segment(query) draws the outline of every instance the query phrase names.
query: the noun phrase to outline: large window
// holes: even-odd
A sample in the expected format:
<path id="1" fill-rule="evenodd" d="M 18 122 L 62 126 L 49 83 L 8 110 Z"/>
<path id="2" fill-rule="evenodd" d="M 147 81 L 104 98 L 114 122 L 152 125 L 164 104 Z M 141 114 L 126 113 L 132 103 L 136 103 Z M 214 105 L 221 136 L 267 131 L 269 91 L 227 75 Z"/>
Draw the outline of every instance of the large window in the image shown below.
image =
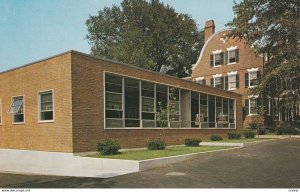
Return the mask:
<path id="1" fill-rule="evenodd" d="M 13 115 L 13 123 L 24 123 L 24 97 L 22 96 L 16 96 L 18 97 L 13 97 L 12 99 L 12 103 L 10 109 L 10 113 L 14 114 Z"/>
<path id="2" fill-rule="evenodd" d="M 230 116 L 230 104 L 227 99 L 205 94 L 154 83 L 107 73 L 105 73 L 105 116 L 106 128 L 192 128 L 224 128 L 226 121 L 225 114 L 228 122 L 228 113 Z M 46 100 L 44 101 L 50 102 L 50 95 L 45 91 Z M 223 125 L 218 127 L 218 121 L 219 121 Z M 50 106 L 49 102 L 46 106 Z M 223 115 L 221 119 L 220 115 Z"/>
<path id="3" fill-rule="evenodd" d="M 53 111 L 53 91 L 47 91 L 43 92 L 40 92 L 39 95 L 39 121 L 43 122 L 44 121 L 52 121 L 54 120 Z"/>

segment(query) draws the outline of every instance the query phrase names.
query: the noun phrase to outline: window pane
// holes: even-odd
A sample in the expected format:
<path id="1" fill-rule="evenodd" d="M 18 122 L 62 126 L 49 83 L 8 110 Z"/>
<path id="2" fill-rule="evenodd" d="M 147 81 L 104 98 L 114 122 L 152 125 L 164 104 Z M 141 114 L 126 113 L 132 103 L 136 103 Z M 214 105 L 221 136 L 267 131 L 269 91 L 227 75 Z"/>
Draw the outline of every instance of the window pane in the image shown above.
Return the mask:
<path id="1" fill-rule="evenodd" d="M 125 122 L 125 127 L 140 127 L 140 121 L 138 120 L 126 119 Z"/>
<path id="2" fill-rule="evenodd" d="M 48 93 L 42 93 L 41 96 L 41 103 L 52 103 L 52 92 Z"/>
<path id="3" fill-rule="evenodd" d="M 152 98 L 142 97 L 142 111 L 145 112 L 154 112 L 154 99 Z"/>
<path id="4" fill-rule="evenodd" d="M 208 105 L 209 112 L 208 110 L 209 116 L 209 127 L 215 127 L 215 109 L 216 111 L 215 106 L 215 96 L 209 96 L 209 107 Z"/>
<path id="5" fill-rule="evenodd" d="M 235 113 L 234 104 L 234 100 L 231 100 L 230 98 L 229 103 L 229 122 L 231 123 L 235 123 Z M 231 127 L 232 129 L 232 126 Z"/>
<path id="6" fill-rule="evenodd" d="M 249 74 L 249 78 L 250 86 L 255 86 L 255 85 L 257 78 L 257 72 L 256 71 L 254 72 L 250 72 Z"/>
<path id="7" fill-rule="evenodd" d="M 145 128 L 154 128 L 155 126 L 155 121 L 149 121 L 143 120 L 142 123 L 142 127 Z"/>
<path id="8" fill-rule="evenodd" d="M 191 92 L 191 126 L 194 127 L 199 127 L 200 118 L 199 117 L 199 94 L 194 92 Z"/>
<path id="9" fill-rule="evenodd" d="M 126 78 L 125 79 L 125 118 L 138 119 L 139 119 L 139 81 L 137 80 Z M 125 127 L 127 124 L 127 123 L 125 123 Z M 128 124 L 129 126 L 130 124 L 130 123 Z"/>
<path id="10" fill-rule="evenodd" d="M 235 75 L 231 75 L 228 77 L 229 85 L 229 89 L 232 89 L 236 88 L 236 76 Z"/>
<path id="11" fill-rule="evenodd" d="M 206 94 L 202 94 L 201 92 L 200 97 L 200 122 L 208 122 L 208 111 L 207 96 Z"/>
<path id="12" fill-rule="evenodd" d="M 107 92 L 105 93 L 106 101 L 106 109 L 111 109 L 122 110 L 122 94 Z"/>
<path id="13" fill-rule="evenodd" d="M 106 118 L 122 118 L 122 116 L 123 112 L 119 110 L 106 110 Z"/>
<path id="14" fill-rule="evenodd" d="M 22 113 L 21 109 L 22 110 L 23 101 L 23 97 L 22 96 L 20 97 L 14 97 L 12 103 L 10 111 L 10 113 L 16 114 L 18 113 Z"/>
<path id="15" fill-rule="evenodd" d="M 122 77 L 120 76 L 110 74 L 106 73 L 105 76 L 105 90 L 107 91 L 119 93 L 122 93 Z"/>
<path id="16" fill-rule="evenodd" d="M 41 112 L 41 120 L 53 120 L 53 111 L 48 111 L 46 112 Z"/>
<path id="17" fill-rule="evenodd" d="M 167 115 L 167 93 L 168 87 L 166 86 L 160 85 L 156 85 L 156 105 L 157 117 L 158 115 L 157 120 L 166 120 L 168 119 Z"/>
<path id="18" fill-rule="evenodd" d="M 142 90 L 142 96 L 154 98 L 154 85 L 153 83 L 145 82 L 142 81 L 142 86 L 141 84 Z"/>
<path id="19" fill-rule="evenodd" d="M 16 123 L 24 122 L 24 115 L 22 114 L 14 114 L 13 117 L 13 122 Z"/>
<path id="20" fill-rule="evenodd" d="M 143 112 L 142 115 L 142 119 L 153 120 L 154 120 L 155 116 L 155 114 L 153 113 L 149 113 Z"/>
<path id="21" fill-rule="evenodd" d="M 109 128 L 122 128 L 123 126 L 123 120 L 121 119 L 106 119 L 106 127 Z"/>
<path id="22" fill-rule="evenodd" d="M 220 53 L 218 54 L 214 54 L 214 58 L 215 58 L 214 64 L 215 66 L 219 66 L 221 63 L 221 54 Z"/>
<path id="23" fill-rule="evenodd" d="M 229 63 L 233 63 L 236 62 L 236 50 L 232 50 L 234 51 L 228 51 L 229 59 Z"/>

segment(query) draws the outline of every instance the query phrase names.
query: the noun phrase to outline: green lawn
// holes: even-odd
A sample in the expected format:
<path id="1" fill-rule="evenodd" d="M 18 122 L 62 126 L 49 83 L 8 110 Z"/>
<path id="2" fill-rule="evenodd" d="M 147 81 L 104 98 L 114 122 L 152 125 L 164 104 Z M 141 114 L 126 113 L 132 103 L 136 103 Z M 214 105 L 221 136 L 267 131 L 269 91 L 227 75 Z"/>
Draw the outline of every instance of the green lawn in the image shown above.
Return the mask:
<path id="1" fill-rule="evenodd" d="M 256 138 L 251 138 L 247 139 L 243 138 L 242 139 L 238 139 L 238 140 L 235 139 L 231 140 L 227 139 L 219 141 L 208 141 L 211 142 L 222 142 L 235 143 L 239 143 L 252 142 L 266 140 L 270 139 L 268 138 L 262 138 L 264 139 Z"/>
<path id="2" fill-rule="evenodd" d="M 98 155 L 100 154 L 93 155 L 90 157 L 105 158 L 118 159 L 137 160 L 141 160 L 152 159 L 156 158 L 173 156 L 186 154 L 209 151 L 221 149 L 232 148 L 232 147 L 209 146 L 190 147 L 182 146 L 177 146 L 175 147 L 171 147 L 164 150 L 143 150 L 129 151 L 123 152 L 119 154 L 113 155 Z"/>

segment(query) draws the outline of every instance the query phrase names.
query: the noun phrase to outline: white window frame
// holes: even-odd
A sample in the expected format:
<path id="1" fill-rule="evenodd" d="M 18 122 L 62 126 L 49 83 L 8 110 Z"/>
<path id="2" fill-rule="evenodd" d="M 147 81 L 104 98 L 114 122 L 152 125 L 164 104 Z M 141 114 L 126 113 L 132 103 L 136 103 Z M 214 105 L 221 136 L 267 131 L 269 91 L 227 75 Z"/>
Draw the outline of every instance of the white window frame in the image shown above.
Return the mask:
<path id="1" fill-rule="evenodd" d="M 12 124 L 14 125 L 25 124 L 25 118 L 26 120 L 25 115 L 25 95 L 19 95 L 17 96 L 12 96 L 11 99 L 11 105 L 12 106 L 14 98 L 21 97 L 23 97 L 23 104 L 22 102 L 23 110 L 23 122 L 14 122 L 14 115 L 16 114 L 12 113 Z M 10 106 L 10 111 L 11 109 L 11 108 Z"/>
<path id="2" fill-rule="evenodd" d="M 248 106 L 249 106 L 248 109 L 249 110 L 248 113 L 249 115 L 247 116 L 254 116 L 258 114 L 256 113 L 251 113 L 251 100 L 255 100 L 255 103 L 257 107 L 257 103 L 258 95 L 251 95 L 249 96 L 248 97 L 248 103 L 249 101 Z"/>
<path id="3" fill-rule="evenodd" d="M 237 71 L 232 71 L 227 73 L 228 77 L 228 90 L 236 90 L 237 88 L 237 78 L 236 80 L 237 75 Z M 235 88 L 231 88 L 230 85 L 230 83 L 229 78 L 234 76 L 235 78 L 235 86 L 236 84 Z"/>
<path id="4" fill-rule="evenodd" d="M 196 82 L 200 84 L 204 85 L 204 82 L 205 78 L 203 77 L 199 77 L 195 78 Z"/>
<path id="5" fill-rule="evenodd" d="M 222 50 L 216 50 L 214 51 L 213 52 L 213 67 L 221 67 L 221 63 L 220 65 L 216 65 L 216 55 L 220 54 L 219 55 L 222 53 Z"/>
<path id="6" fill-rule="evenodd" d="M 236 61 L 234 62 L 230 62 L 229 52 L 234 51 L 234 53 L 237 49 L 237 46 L 232 46 L 228 48 L 227 49 L 227 54 L 228 56 L 227 61 L 227 65 L 237 64 L 237 62 Z M 235 60 L 236 60 L 236 56 L 237 57 L 235 54 Z"/>
<path id="7" fill-rule="evenodd" d="M 216 87 L 216 79 L 219 78 L 220 78 L 220 82 L 221 80 L 222 74 L 216 74 L 212 76 L 214 77 L 213 78 L 214 82 L 213 83 L 214 87 Z M 222 82 L 221 81 L 221 83 L 222 83 Z"/>
<path id="8" fill-rule="evenodd" d="M 55 102 L 54 94 L 55 96 L 54 91 L 53 89 L 49 89 L 51 90 L 46 90 L 40 91 L 37 93 L 38 99 L 38 123 L 51 123 L 55 122 L 55 105 L 54 100 Z M 51 120 L 41 120 L 41 95 L 44 93 L 48 93 L 51 92 L 52 94 L 52 107 L 53 119 Z"/>
<path id="9" fill-rule="evenodd" d="M 257 85 L 252 85 L 251 87 L 250 82 L 251 78 L 250 80 L 251 73 L 256 73 L 256 81 L 257 79 L 258 68 L 250 68 L 252 69 L 247 69 L 248 75 L 248 88 L 252 88 L 256 86 Z"/>

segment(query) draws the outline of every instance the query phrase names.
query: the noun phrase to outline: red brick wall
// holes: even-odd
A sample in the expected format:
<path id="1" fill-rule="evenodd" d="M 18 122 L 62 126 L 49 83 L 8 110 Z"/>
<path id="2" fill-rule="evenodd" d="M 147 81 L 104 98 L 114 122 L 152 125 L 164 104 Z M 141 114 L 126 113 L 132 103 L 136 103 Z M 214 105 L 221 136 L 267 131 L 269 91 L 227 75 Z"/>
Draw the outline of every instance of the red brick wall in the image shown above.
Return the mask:
<path id="1" fill-rule="evenodd" d="M 188 81 L 166 76 L 140 69 L 93 58 L 77 52 L 73 52 L 72 57 L 72 79 L 73 101 L 73 134 L 74 152 L 92 151 L 96 150 L 96 141 L 102 138 L 114 138 L 119 140 L 122 148 L 145 147 L 146 141 L 150 138 L 162 137 L 165 133 L 168 144 L 182 144 L 184 139 L 188 137 L 199 137 L 206 140 L 212 134 L 221 134 L 226 135 L 229 130 L 203 129 L 167 129 L 165 130 L 159 129 L 104 129 L 104 102 L 103 71 L 116 73 L 122 75 L 150 81 L 162 84 L 166 84 L 183 88 L 215 95 L 225 96 L 236 100 L 237 110 L 236 120 L 237 118 L 237 130 L 240 131 L 242 127 L 242 104 L 241 95 L 212 88 L 208 86 L 204 86 Z"/>
<path id="2" fill-rule="evenodd" d="M 203 52 L 202 56 L 198 61 L 195 67 L 192 71 L 192 79 L 202 76 L 206 79 L 206 84 L 210 86 L 210 81 L 213 75 L 218 74 L 222 74 L 224 78 L 228 74 L 226 73 L 233 71 L 237 71 L 239 75 L 239 87 L 237 90 L 233 90 L 230 92 L 240 93 L 243 97 L 243 105 L 244 107 L 244 102 L 247 97 L 248 99 L 248 88 L 245 88 L 245 73 L 247 73 L 247 69 L 255 68 L 259 68 L 259 71 L 263 72 L 263 58 L 258 56 L 246 45 L 244 40 L 229 38 L 228 37 L 224 44 L 220 39 L 222 38 L 226 38 L 226 34 L 230 31 L 228 30 L 222 30 L 224 31 L 217 32 L 206 44 L 203 48 Z M 210 56 L 213 51 L 221 49 L 224 53 L 230 46 L 236 46 L 239 50 L 239 61 L 237 64 L 225 65 L 218 67 L 210 67 Z M 251 118 L 246 117 L 244 124 L 246 127 Z"/>
<path id="3" fill-rule="evenodd" d="M 72 152 L 72 132 L 71 89 L 71 53 L 67 53 L 56 57 L 37 62 L 31 65 L 14 70 L 2 73 L 0 73 L 0 100 L 2 100 L 2 117 L 3 121 L 0 127 L 0 148 L 20 149 L 31 150 L 51 151 Z M 53 89 L 54 93 L 55 122 L 51 123 L 38 123 L 38 91 Z M 25 99 L 25 124 L 12 125 L 12 114 L 8 113 L 11 105 L 11 97 L 19 95 L 23 95 Z"/>

